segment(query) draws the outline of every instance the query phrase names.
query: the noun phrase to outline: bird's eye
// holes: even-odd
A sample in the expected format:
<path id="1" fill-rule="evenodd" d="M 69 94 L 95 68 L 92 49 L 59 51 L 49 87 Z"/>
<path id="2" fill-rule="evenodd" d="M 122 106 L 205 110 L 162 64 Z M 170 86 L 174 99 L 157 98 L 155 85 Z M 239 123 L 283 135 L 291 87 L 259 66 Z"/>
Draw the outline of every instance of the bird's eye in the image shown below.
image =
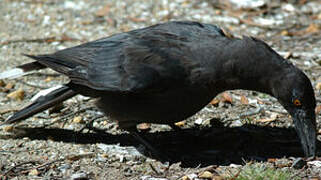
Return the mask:
<path id="1" fill-rule="evenodd" d="M 300 100 L 296 99 L 293 101 L 293 104 L 296 106 L 300 106 L 301 104 Z"/>

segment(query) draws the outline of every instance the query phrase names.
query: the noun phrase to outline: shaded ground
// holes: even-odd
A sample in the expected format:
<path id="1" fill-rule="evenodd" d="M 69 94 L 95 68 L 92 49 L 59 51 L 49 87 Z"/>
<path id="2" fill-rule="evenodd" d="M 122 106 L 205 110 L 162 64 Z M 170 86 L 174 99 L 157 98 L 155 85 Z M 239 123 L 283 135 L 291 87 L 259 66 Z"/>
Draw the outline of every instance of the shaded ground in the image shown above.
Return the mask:
<path id="1" fill-rule="evenodd" d="M 295 158 L 302 156 L 301 148 L 292 126 L 291 119 L 275 99 L 264 94 L 245 91 L 232 91 L 219 96 L 209 105 L 196 115 L 181 123 L 182 131 L 174 132 L 168 126 L 152 125 L 150 132 L 141 133 L 172 159 L 171 165 L 162 162 L 147 151 L 128 134 L 119 130 L 116 123 L 106 118 L 97 119 L 91 128 L 79 131 L 89 121 L 100 114 L 93 105 L 93 100 L 80 96 L 67 100 L 60 112 L 42 113 L 19 124 L 14 128 L 10 126 L 2 127 L 0 139 L 0 172 L 2 178 L 39 179 L 57 179 L 78 177 L 96 179 L 145 179 L 149 177 L 173 179 L 178 179 L 188 175 L 200 175 L 203 171 L 208 170 L 219 177 L 228 176 L 232 177 L 248 162 L 262 161 L 266 166 L 272 166 L 281 169 L 289 169 L 297 178 L 321 177 L 321 168 L 309 163 L 302 168 L 290 168 Z M 30 60 L 20 55 L 22 53 L 38 54 L 51 52 L 116 33 L 142 27 L 169 20 L 192 20 L 215 24 L 237 35 L 249 35 L 262 38 L 282 55 L 305 71 L 311 80 L 317 97 L 317 107 L 321 106 L 321 3 L 317 1 L 275 1 L 263 4 L 257 7 L 252 6 L 240 8 L 228 1 L 195 1 L 184 0 L 147 2 L 142 0 L 128 1 L 91 1 L 87 0 L 77 1 L 39 1 L 35 0 L 23 1 L 0 0 L 0 72 Z M 67 81 L 65 77 L 57 76 L 54 72 L 47 70 L 15 80 L 7 80 L 0 84 L 0 121 L 4 120 L 16 110 L 26 105 L 38 91 Z M 21 98 L 8 98 L 7 95 L 20 89 L 25 93 Z M 320 130 L 321 107 L 317 115 L 317 121 Z M 318 137 L 318 156 L 320 156 L 320 137 Z"/>

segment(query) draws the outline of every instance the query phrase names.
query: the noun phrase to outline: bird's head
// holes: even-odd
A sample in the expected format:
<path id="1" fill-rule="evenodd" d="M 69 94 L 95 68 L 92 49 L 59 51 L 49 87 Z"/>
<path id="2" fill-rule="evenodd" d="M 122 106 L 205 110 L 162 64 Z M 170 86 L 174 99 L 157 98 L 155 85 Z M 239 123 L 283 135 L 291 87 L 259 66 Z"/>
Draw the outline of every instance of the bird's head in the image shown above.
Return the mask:
<path id="1" fill-rule="evenodd" d="M 316 125 L 315 112 L 316 102 L 313 88 L 310 81 L 306 75 L 300 70 L 296 68 L 292 68 L 283 76 L 280 74 L 278 78 L 279 80 L 275 87 L 274 85 L 273 92 L 274 95 L 278 100 L 289 113 L 292 117 L 295 128 L 300 140 L 306 157 L 315 156 L 316 150 Z"/>

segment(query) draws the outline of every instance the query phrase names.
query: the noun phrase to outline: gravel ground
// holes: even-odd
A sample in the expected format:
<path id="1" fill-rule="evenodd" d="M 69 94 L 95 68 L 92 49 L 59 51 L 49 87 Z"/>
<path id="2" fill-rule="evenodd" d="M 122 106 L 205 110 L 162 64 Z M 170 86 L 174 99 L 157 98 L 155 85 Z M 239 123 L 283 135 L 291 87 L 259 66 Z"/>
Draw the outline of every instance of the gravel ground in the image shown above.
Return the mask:
<path id="1" fill-rule="evenodd" d="M 148 125 L 145 136 L 153 142 L 158 142 L 157 147 L 171 156 L 173 160 L 170 164 L 162 162 L 147 151 L 127 133 L 118 129 L 117 124 L 106 117 L 95 120 L 90 126 L 88 122 L 101 114 L 93 105 L 93 100 L 82 96 L 73 97 L 57 110 L 45 111 L 15 126 L 4 126 L 0 131 L 0 179 L 152 179 L 156 180 L 171 179 L 220 179 L 236 177 L 245 164 L 260 162 L 266 166 L 288 170 L 298 178 L 321 177 L 321 162 L 319 157 L 304 164 L 295 163 L 302 154 L 292 123 L 291 119 L 275 98 L 260 93 L 238 90 L 219 95 L 213 102 L 193 117 L 178 124 L 183 130 L 175 133 L 164 125 Z M 111 0 L 107 1 L 97 0 L 62 1 L 54 0 L 43 1 L 39 0 L 0 0 L 0 72 L 32 60 L 20 55 L 22 53 L 37 54 L 52 52 L 116 33 L 143 27 L 170 20 L 191 20 L 218 25 L 237 36 L 246 35 L 254 36 L 264 40 L 282 55 L 305 71 L 311 80 L 316 94 L 318 106 L 317 122 L 320 130 L 321 120 L 321 3 L 317 1 L 254 1 L 258 3 L 241 6 L 235 5 L 233 0 L 227 1 L 213 0 L 203 1 L 181 0 L 157 0 L 153 1 L 139 0 L 125 1 Z M 46 70 L 17 79 L 0 82 L 0 121 L 4 120 L 15 111 L 28 104 L 32 96 L 42 89 L 68 81 L 66 77 L 59 76 L 53 71 Z M 319 135 L 318 149 L 320 157 L 320 135 Z M 205 172 L 211 173 L 207 177 Z"/>

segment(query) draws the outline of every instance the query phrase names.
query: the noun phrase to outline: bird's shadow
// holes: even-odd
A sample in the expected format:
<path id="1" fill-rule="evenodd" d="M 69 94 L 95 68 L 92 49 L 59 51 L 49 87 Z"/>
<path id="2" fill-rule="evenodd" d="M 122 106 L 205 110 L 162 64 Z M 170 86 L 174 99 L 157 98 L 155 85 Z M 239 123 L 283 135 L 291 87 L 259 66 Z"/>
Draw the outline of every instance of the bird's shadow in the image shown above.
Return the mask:
<path id="1" fill-rule="evenodd" d="M 217 121 L 213 121 L 215 122 L 211 127 L 202 129 L 198 128 L 184 129 L 176 131 L 171 131 L 140 134 L 150 142 L 157 142 L 151 144 L 160 151 L 170 155 L 171 159 L 171 163 L 182 162 L 182 166 L 189 167 L 204 166 L 212 164 L 220 165 L 224 165 L 232 163 L 242 163 L 249 160 L 265 161 L 269 158 L 277 158 L 294 156 L 295 157 L 303 156 L 302 149 L 297 136 L 295 130 L 291 128 L 270 127 L 253 125 L 244 125 L 240 127 L 225 127 Z M 33 140 L 45 140 L 50 139 L 56 141 L 60 141 L 68 143 L 87 144 L 94 144 L 98 143 L 111 144 L 119 144 L 122 146 L 133 146 L 138 147 L 140 143 L 133 138 L 130 134 L 126 133 L 114 135 L 101 130 L 97 130 L 93 132 L 85 133 L 77 132 L 72 130 L 53 128 L 25 128 L 19 127 L 19 135 L 11 138 L 20 138 L 27 137 Z M 317 140 L 317 148 L 320 152 L 321 142 Z M 146 156 L 151 156 L 150 153 L 145 153 Z"/>

